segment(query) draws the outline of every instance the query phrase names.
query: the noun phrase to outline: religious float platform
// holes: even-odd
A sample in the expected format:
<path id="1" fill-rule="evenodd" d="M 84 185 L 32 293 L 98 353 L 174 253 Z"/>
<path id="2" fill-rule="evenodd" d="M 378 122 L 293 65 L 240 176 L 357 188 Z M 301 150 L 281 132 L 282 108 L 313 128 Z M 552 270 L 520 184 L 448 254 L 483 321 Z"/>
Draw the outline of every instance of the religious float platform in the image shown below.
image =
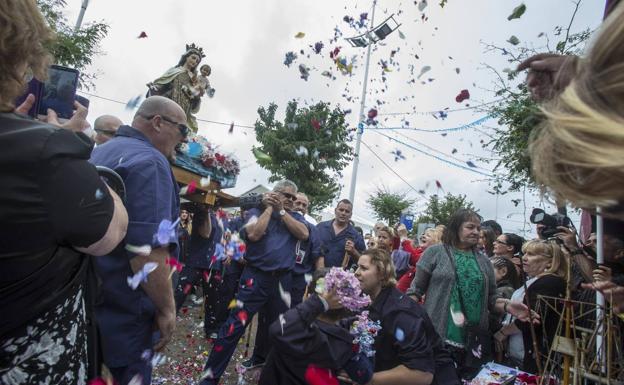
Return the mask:
<path id="1" fill-rule="evenodd" d="M 176 160 L 172 168 L 174 176 L 181 188 L 181 196 L 188 201 L 213 206 L 232 206 L 236 204 L 237 198 L 222 191 L 224 189 L 235 187 L 240 168 L 239 163 L 235 156 L 222 153 L 218 148 L 201 135 L 194 135 L 189 137 L 188 142 L 179 146 L 176 151 Z"/>

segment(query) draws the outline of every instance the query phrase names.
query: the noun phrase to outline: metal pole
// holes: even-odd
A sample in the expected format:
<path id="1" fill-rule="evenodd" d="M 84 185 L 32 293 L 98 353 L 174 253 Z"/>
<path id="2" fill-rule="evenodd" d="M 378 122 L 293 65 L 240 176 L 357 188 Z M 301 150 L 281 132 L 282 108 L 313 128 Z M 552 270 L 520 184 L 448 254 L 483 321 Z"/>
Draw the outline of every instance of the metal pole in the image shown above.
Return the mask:
<path id="1" fill-rule="evenodd" d="M 367 84 L 369 69 L 371 50 L 373 43 L 371 41 L 367 48 L 367 53 L 364 78 L 360 109 L 359 119 L 356 138 L 356 143 L 353 167 L 351 182 L 350 187 L 349 200 L 354 203 L 355 190 L 358 170 L 359 162 L 361 140 L 363 132 L 363 128 L 360 128 L 364 121 L 364 112 L 366 99 Z M 373 0 L 373 7 L 370 24 L 368 28 L 367 35 L 371 33 L 371 31 L 374 26 L 374 22 L 375 8 L 377 0 Z"/>
<path id="2" fill-rule="evenodd" d="M 604 358 L 604 351 L 603 340 L 604 336 L 603 311 L 605 304 L 605 300 L 603 294 L 597 291 L 596 294 L 596 320 L 597 324 L 596 343 L 596 354 L 597 362 L 602 362 Z M 604 249 L 603 251 L 604 233 L 603 218 L 601 214 L 601 208 L 597 206 L 596 219 L 596 225 L 597 253 L 596 261 L 598 265 L 602 265 L 604 262 Z M 606 370 L 603 362 L 601 368 L 603 372 Z"/>
<path id="3" fill-rule="evenodd" d="M 75 26 L 74 31 L 78 31 L 80 29 L 87 6 L 88 6 L 89 0 L 83 0 L 80 12 Z"/>

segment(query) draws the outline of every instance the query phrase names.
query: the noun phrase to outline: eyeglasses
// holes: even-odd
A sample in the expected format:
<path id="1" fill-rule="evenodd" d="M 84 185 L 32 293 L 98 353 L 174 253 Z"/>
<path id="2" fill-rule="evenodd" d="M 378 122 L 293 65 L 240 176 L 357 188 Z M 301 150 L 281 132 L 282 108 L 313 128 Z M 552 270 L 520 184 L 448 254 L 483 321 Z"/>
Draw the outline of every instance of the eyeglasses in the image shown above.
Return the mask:
<path id="1" fill-rule="evenodd" d="M 287 198 L 294 202 L 297 199 L 295 195 L 281 191 L 276 191 L 281 194 Z"/>
<path id="2" fill-rule="evenodd" d="M 501 245 L 509 246 L 509 244 L 503 241 L 501 241 L 497 239 L 492 242 L 494 243 L 503 244 Z"/>
<path id="3" fill-rule="evenodd" d="M 171 124 L 175 125 L 178 129 L 183 138 L 187 138 L 188 135 L 190 130 L 188 126 L 184 124 L 180 123 L 178 123 L 167 117 L 162 115 L 155 115 L 147 116 L 141 115 L 144 119 L 149 120 L 153 119 L 156 116 L 158 116 L 163 120 Z"/>
<path id="4" fill-rule="evenodd" d="M 95 130 L 95 131 L 109 137 L 115 136 L 116 132 L 117 131 L 112 130 L 96 129 Z"/>

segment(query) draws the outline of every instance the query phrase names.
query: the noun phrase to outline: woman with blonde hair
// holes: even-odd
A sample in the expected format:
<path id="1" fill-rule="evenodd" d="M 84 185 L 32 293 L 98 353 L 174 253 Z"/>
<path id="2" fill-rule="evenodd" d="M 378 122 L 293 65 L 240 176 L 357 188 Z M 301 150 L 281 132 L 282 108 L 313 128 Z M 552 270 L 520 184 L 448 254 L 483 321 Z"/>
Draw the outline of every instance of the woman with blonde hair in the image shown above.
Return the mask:
<path id="1" fill-rule="evenodd" d="M 440 225 L 434 228 L 429 228 L 424 231 L 419 240 L 419 246 L 414 249 L 411 245 L 411 241 L 408 245 L 406 242 L 402 242 L 403 248 L 411 254 L 408 271 L 398 280 L 397 289 L 404 293 L 407 291 L 411 284 L 416 272 L 416 265 L 422 254 L 430 245 L 440 244 L 445 225 Z"/>
<path id="2" fill-rule="evenodd" d="M 25 90 L 28 77 L 46 78 L 51 58 L 45 48 L 54 38 L 34 0 L 1 0 L 0 5 L 0 128 L 0 227 L 2 234 L 0 241 L 0 361 L 0 384 L 85 384 L 97 368 L 93 359 L 97 351 L 94 347 L 95 323 L 93 312 L 94 286 L 90 286 L 89 255 L 99 256 L 108 254 L 124 239 L 129 219 L 120 198 L 102 182 L 94 166 L 88 162 L 93 144 L 86 136 L 20 115 L 13 102 Z M 73 122 L 84 123 L 85 108 L 72 117 Z M 35 98 L 31 94 L 25 104 L 32 104 Z"/>
<path id="3" fill-rule="evenodd" d="M 558 239 L 553 238 L 548 240 L 533 240 L 524 244 L 522 262 L 523 270 L 528 278 L 525 291 L 525 286 L 519 288 L 512 294 L 511 301 L 523 301 L 529 305 L 531 309 L 536 309 L 538 304 L 538 298 L 550 304 L 541 307 L 540 321 L 541 326 L 534 328 L 539 348 L 539 352 L 534 352 L 530 328 L 529 324 L 520 322 L 508 316 L 504 321 L 505 325 L 493 336 L 500 347 L 508 337 L 507 357 L 509 365 L 520 365 L 525 372 L 537 373 L 536 360 L 543 359 L 538 354 L 547 355 L 557 330 L 560 312 L 553 309 L 561 309 L 562 301 L 556 302 L 552 298 L 563 298 L 566 290 L 565 276 L 567 268 L 567 262 Z"/>
<path id="4" fill-rule="evenodd" d="M 624 102 L 624 2 L 620 2 L 605 20 L 596 39 L 587 56 L 577 64 L 577 73 L 568 87 L 556 99 L 541 108 L 547 119 L 532 139 L 530 145 L 533 173 L 537 182 L 550 192 L 558 202 L 568 201 L 578 207 L 587 208 L 602 206 L 605 213 L 624 220 L 624 188 L 624 110 L 622 106 Z"/>

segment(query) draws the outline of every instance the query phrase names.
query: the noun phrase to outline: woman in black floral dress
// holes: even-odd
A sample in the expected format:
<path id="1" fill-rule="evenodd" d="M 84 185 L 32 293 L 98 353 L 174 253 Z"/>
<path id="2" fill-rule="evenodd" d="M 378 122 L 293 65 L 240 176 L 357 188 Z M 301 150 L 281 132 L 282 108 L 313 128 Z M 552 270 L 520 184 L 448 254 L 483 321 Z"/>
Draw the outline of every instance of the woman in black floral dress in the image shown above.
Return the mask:
<path id="1" fill-rule="evenodd" d="M 82 128 L 87 110 L 80 106 L 73 118 L 63 128 L 31 119 L 18 113 L 28 110 L 35 99 L 31 96 L 16 110 L 13 102 L 25 89 L 27 74 L 33 74 L 39 79 L 45 79 L 50 58 L 44 47 L 54 37 L 33 0 L 15 1 L 0 1 L 0 133 L 0 269 L 0 383 L 9 385 L 32 384 L 86 384 L 89 377 L 89 344 L 87 340 L 90 322 L 85 293 L 88 289 L 86 279 L 89 266 L 87 255 L 103 255 L 115 248 L 125 235 L 128 218 L 119 197 L 100 180 L 96 170 L 88 161 L 93 144 L 86 136 L 66 128 Z M 48 116 L 49 122 L 59 124 L 52 116 Z"/>

